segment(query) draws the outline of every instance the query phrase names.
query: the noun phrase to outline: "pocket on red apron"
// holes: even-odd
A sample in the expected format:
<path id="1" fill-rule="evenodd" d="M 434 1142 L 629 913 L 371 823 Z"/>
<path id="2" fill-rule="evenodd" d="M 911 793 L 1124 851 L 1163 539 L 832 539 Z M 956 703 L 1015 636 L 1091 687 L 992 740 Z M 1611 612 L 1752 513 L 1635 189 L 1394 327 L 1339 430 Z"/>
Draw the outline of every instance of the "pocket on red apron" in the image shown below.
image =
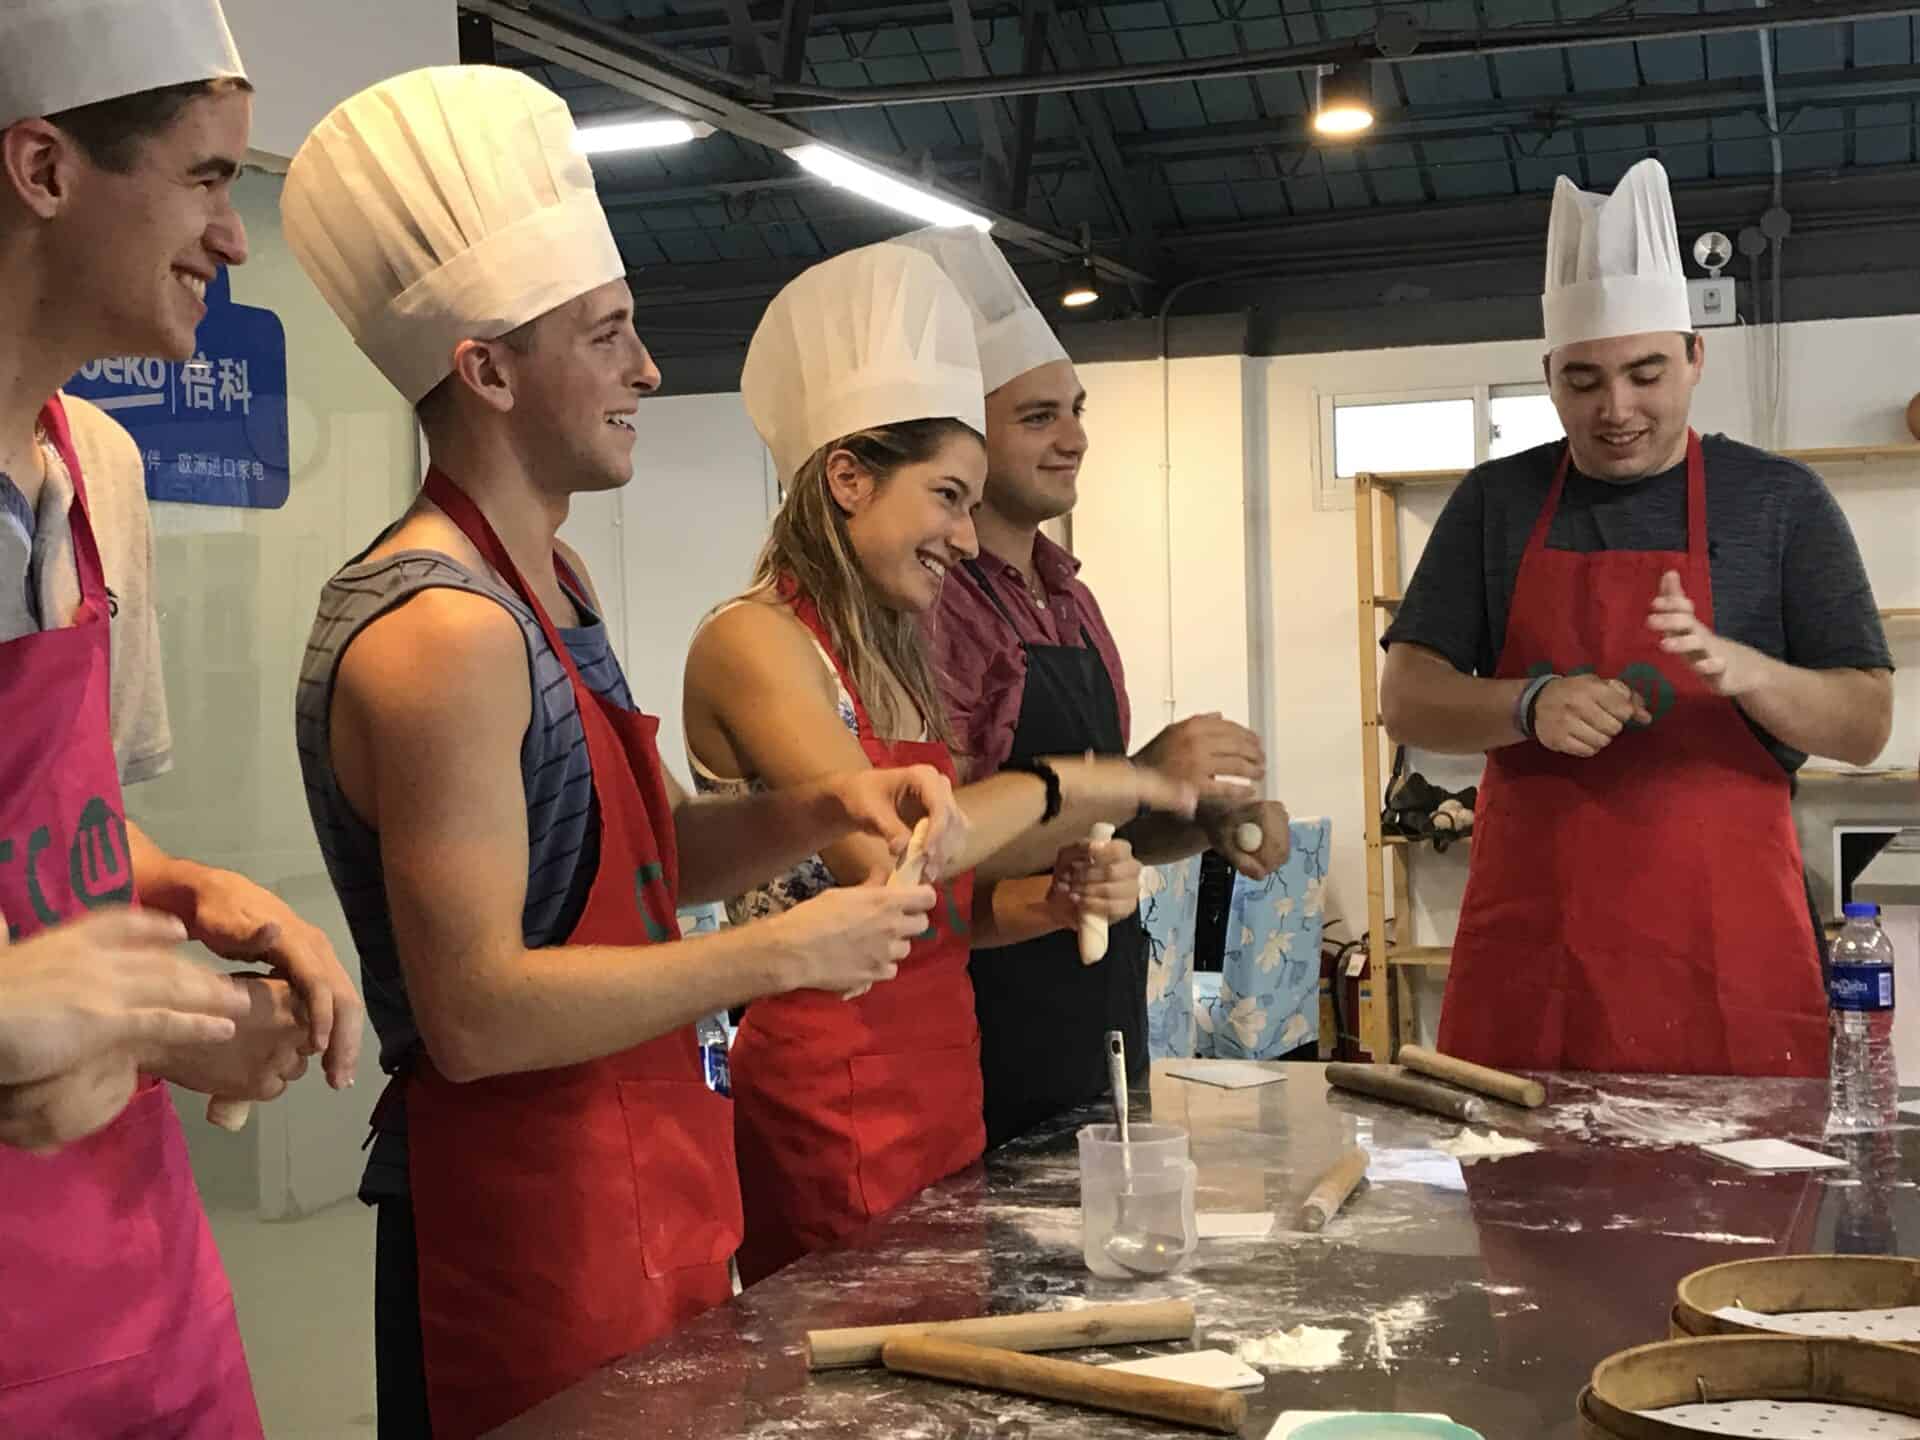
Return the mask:
<path id="1" fill-rule="evenodd" d="M 698 1082 L 670 1080 L 620 1081 L 618 1089 L 629 1138 L 629 1149 L 636 1174 L 679 1177 L 674 1185 L 643 1185 L 648 1204 L 638 1218 L 642 1263 L 647 1276 L 658 1279 L 694 1267 L 724 1263 L 738 1247 L 744 1228 L 739 1177 L 733 1163 L 714 1163 L 714 1156 L 731 1157 L 734 1145 L 733 1102 Z"/>
<path id="2" fill-rule="evenodd" d="M 926 1187 L 976 1160 L 984 1150 L 978 1041 L 965 1046 L 905 1053 L 855 1056 L 850 1062 L 853 1118 L 857 1151 L 857 1179 L 861 1200 L 870 1215 L 881 1215 Z"/>

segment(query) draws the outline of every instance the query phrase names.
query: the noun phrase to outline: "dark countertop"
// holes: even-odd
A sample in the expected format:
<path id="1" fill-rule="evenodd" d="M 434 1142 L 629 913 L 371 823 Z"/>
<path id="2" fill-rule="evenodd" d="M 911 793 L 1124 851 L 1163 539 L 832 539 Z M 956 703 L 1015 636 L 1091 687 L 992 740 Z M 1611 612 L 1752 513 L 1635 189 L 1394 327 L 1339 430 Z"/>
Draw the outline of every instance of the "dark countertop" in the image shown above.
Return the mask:
<path id="1" fill-rule="evenodd" d="M 861 1370 L 808 1375 L 802 1333 L 809 1329 L 962 1317 L 1134 1299 L 1191 1298 L 1198 1321 L 1196 1344 L 1224 1347 L 1303 1323 L 1347 1332 L 1342 1366 L 1319 1372 L 1272 1370 L 1242 1434 L 1259 1440 L 1282 1410 L 1370 1409 L 1443 1412 L 1497 1440 L 1557 1440 L 1575 1435 L 1574 1399 L 1595 1363 L 1613 1352 L 1664 1337 L 1678 1279 L 1703 1265 L 1798 1251 L 1920 1254 L 1920 1127 L 1847 1140 L 1848 1170 L 1760 1175 L 1693 1149 L 1686 1141 L 1777 1136 L 1819 1146 L 1826 1102 L 1824 1081 L 1555 1076 L 1546 1108 L 1532 1113 L 1493 1103 L 1498 1131 L 1539 1142 L 1539 1152 L 1463 1165 L 1430 1147 L 1459 1125 L 1328 1089 L 1317 1064 L 1272 1065 L 1287 1082 L 1236 1092 L 1177 1079 L 1155 1064 L 1149 1097 L 1135 1091 L 1133 1117 L 1188 1127 L 1200 1173 L 1200 1211 L 1278 1211 L 1280 1224 L 1267 1240 L 1205 1241 L 1185 1272 L 1161 1281 L 1107 1282 L 1088 1273 L 1080 1255 L 1076 1129 L 1105 1107 L 1085 1111 L 1003 1148 L 831 1251 L 809 1257 L 645 1351 L 609 1366 L 498 1432 L 499 1440 L 715 1440 L 719 1437 L 887 1436 L 915 1440 L 1024 1435 L 1059 1440 L 1199 1434 L 1086 1410 Z M 1355 1137 L 1373 1153 L 1370 1182 L 1317 1237 L 1285 1229 L 1316 1175 Z M 1190 1347 L 1172 1344 L 1064 1354 L 1063 1359 L 1129 1359 Z"/>

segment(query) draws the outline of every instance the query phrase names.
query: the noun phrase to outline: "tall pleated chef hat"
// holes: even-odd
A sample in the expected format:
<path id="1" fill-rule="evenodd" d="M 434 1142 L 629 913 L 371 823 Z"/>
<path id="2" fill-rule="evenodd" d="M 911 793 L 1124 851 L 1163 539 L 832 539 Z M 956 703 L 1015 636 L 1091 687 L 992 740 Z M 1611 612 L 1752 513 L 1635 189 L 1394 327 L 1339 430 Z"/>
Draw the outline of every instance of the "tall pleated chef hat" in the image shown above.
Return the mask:
<path id="1" fill-rule="evenodd" d="M 984 387 L 988 394 L 1033 369 L 1070 358 L 996 242 L 987 233 L 971 227 L 934 227 L 913 232 L 892 243 L 913 247 L 932 257 L 962 294 L 971 311 Z"/>
<path id="2" fill-rule="evenodd" d="M 290 163 L 281 203 L 286 240 L 298 261 L 361 348 L 410 403 L 416 403 L 452 372 L 454 350 L 462 340 L 498 337 L 626 273 L 566 104 L 550 90 L 518 71 L 486 66 L 446 66 L 417 70 L 382 82 L 340 103 L 314 130 Z"/>
<path id="3" fill-rule="evenodd" d="M 26 118 L 54 115 L 75 108 L 161 88 L 204 81 L 245 78 L 245 72 L 219 0 L 5 0 L 0 5 L 0 130 Z"/>
<path id="4" fill-rule="evenodd" d="M 1693 329 L 1667 174 L 1657 159 L 1647 158 L 1630 167 L 1610 196 L 1584 192 L 1563 175 L 1556 184 L 1550 216 L 1543 302 L 1546 341 L 1549 351 L 1573 343 L 1653 332 L 1689 332 Z"/>
<path id="5" fill-rule="evenodd" d="M 984 393 L 970 310 L 958 290 L 933 261 L 916 249 L 886 242 L 850 251 L 817 264 L 793 280 L 774 298 L 752 337 L 742 374 L 742 392 L 749 416 L 772 454 L 783 485 L 823 445 L 861 430 L 922 419 L 954 418 L 984 433 Z"/>

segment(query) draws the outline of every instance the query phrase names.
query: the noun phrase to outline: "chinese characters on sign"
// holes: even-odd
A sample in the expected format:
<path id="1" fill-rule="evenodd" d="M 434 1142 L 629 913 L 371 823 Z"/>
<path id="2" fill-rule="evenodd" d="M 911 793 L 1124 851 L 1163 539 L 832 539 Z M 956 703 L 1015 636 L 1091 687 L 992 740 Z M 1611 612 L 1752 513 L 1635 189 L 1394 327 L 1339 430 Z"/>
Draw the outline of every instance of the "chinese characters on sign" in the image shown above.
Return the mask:
<path id="1" fill-rule="evenodd" d="M 229 274 L 223 269 L 207 291 L 208 314 L 199 327 L 194 357 L 183 363 L 136 357 L 90 361 L 65 388 L 110 412 L 133 436 L 145 459 L 147 492 L 152 500 L 265 509 L 283 506 L 288 496 L 287 361 L 284 327 L 273 311 L 231 303 Z"/>

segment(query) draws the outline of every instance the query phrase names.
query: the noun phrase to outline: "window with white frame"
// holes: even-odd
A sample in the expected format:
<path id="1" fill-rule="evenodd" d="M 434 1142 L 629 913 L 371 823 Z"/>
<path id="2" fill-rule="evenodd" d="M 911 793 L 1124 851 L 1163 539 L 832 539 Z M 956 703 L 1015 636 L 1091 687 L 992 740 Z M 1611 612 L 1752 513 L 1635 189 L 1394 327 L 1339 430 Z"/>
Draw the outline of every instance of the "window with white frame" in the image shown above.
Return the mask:
<path id="1" fill-rule="evenodd" d="M 1350 508 L 1353 502 L 1352 478 L 1359 473 L 1458 470 L 1558 439 L 1563 434 L 1544 384 L 1515 384 L 1373 394 L 1321 395 L 1318 508 Z"/>

